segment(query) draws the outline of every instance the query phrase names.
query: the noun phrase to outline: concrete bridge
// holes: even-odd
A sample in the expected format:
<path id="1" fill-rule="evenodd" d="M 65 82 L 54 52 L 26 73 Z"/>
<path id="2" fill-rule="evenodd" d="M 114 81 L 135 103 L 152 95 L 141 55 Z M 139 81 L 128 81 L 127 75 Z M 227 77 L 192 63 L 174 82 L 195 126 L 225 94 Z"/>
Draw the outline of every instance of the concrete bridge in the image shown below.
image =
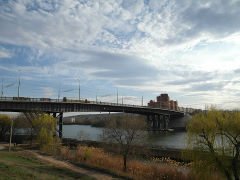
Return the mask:
<path id="1" fill-rule="evenodd" d="M 59 131 L 59 137 L 62 137 L 63 113 L 68 112 L 120 112 L 138 114 L 145 115 L 147 118 L 148 127 L 155 130 L 166 129 L 168 128 L 168 124 L 170 120 L 175 119 L 179 117 L 183 117 L 184 113 L 179 111 L 175 111 L 166 109 L 153 108 L 146 106 L 140 106 L 125 104 L 110 103 L 81 100 L 77 101 L 78 100 L 72 100 L 41 98 L 12 97 L 0 97 L 0 111 L 11 112 L 45 112 L 51 114 L 55 117 L 58 117 Z"/>

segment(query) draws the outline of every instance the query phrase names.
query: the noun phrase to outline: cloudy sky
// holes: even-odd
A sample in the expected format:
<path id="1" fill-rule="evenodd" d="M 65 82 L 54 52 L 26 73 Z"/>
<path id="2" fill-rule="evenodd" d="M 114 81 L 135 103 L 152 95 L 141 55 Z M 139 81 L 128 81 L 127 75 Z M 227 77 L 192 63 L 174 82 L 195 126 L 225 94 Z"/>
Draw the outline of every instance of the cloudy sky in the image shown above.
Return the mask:
<path id="1" fill-rule="evenodd" d="M 82 98 L 95 99 L 98 95 L 98 100 L 116 102 L 116 95 L 118 90 L 120 102 L 128 103 L 141 104 L 141 97 L 144 96 L 144 103 L 162 93 L 168 93 L 172 99 L 178 100 L 180 106 L 199 108 L 203 108 L 207 105 L 212 104 L 225 109 L 239 108 L 240 101 L 240 0 L 234 0 L 113 0 L 54 0 L 50 1 L 44 0 L 1 0 L 0 5 L 0 76 L 3 87 L 4 96 L 17 96 L 17 83 L 19 76 L 21 80 L 20 96 L 57 98 L 59 93 L 61 97 L 78 97 L 78 86 L 80 81 Z"/>

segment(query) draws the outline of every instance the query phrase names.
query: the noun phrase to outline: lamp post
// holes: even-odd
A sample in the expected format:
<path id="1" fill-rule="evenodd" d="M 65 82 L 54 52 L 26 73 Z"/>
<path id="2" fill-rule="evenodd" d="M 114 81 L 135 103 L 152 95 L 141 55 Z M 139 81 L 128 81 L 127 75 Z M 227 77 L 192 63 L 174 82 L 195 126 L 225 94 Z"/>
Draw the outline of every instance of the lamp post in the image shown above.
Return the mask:
<path id="1" fill-rule="evenodd" d="M 98 99 L 97 95 L 98 97 L 98 88 L 96 91 L 96 104 L 98 100 Z"/>
<path id="2" fill-rule="evenodd" d="M 80 102 L 80 79 L 78 79 L 78 84 L 79 82 L 78 86 L 78 90 L 79 100 Z"/>
<path id="3" fill-rule="evenodd" d="M 18 83 L 18 99 L 20 96 L 20 86 L 21 84 L 20 79 L 20 75 L 21 71 L 19 70 Z"/>
<path id="4" fill-rule="evenodd" d="M 118 87 L 117 89 L 117 106 L 118 104 Z"/>
<path id="5" fill-rule="evenodd" d="M 58 101 L 59 101 L 61 93 L 61 85 L 59 85 L 58 94 Z"/>
<path id="6" fill-rule="evenodd" d="M 2 80 L 2 84 L 1 93 L 1 97 L 3 97 L 3 86 L 4 88 L 3 83 L 3 77 Z"/>

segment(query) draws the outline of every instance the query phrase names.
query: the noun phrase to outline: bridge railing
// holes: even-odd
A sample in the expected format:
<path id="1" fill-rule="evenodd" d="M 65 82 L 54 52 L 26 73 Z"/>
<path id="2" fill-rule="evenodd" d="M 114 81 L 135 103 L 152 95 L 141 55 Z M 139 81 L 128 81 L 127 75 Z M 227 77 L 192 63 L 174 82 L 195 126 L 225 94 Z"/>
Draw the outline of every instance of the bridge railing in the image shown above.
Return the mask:
<path id="1" fill-rule="evenodd" d="M 109 102 L 93 101 L 88 101 L 90 100 L 85 101 L 85 99 L 75 100 L 67 99 L 69 100 L 58 99 L 42 98 L 38 98 L 22 97 L 0 97 L 0 101 L 23 101 L 40 102 L 72 102 L 76 103 L 93 104 L 109 105 L 120 106 L 124 106 L 141 107 L 149 107 L 147 106 L 143 106 L 131 104 L 114 103 Z"/>
<path id="2" fill-rule="evenodd" d="M 39 98 L 21 97 L 0 97 L 0 101 L 13 101 L 34 102 L 51 102 L 66 103 L 71 102 L 85 104 L 95 104 L 104 105 L 119 106 L 130 107 L 147 108 L 153 108 L 148 106 L 143 106 L 131 104 L 115 103 L 107 102 L 95 101 L 91 101 L 84 99 L 77 100 L 77 99 L 72 100 L 70 99 L 65 100 L 63 99 L 59 99 L 43 98 Z M 165 109 L 168 110 L 169 112 L 169 109 Z"/>
<path id="3" fill-rule="evenodd" d="M 58 99 L 42 98 L 37 98 L 21 97 L 0 97 L 0 101 L 24 101 L 39 102 L 63 102 L 63 101 L 62 99 Z"/>

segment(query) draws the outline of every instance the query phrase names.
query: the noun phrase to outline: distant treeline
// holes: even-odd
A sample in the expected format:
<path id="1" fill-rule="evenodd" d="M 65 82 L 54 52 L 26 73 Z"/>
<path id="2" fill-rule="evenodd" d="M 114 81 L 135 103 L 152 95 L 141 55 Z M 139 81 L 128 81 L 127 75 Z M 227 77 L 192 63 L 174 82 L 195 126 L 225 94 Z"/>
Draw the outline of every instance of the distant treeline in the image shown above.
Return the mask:
<path id="1" fill-rule="evenodd" d="M 64 125 L 70 125 L 74 124 L 81 125 L 91 125 L 93 127 L 105 127 L 108 122 L 112 119 L 116 117 L 118 117 L 126 115 L 127 114 L 119 113 L 115 113 L 111 114 L 98 114 L 82 115 L 66 117 L 63 119 L 64 123 Z M 139 115 L 132 115 L 135 116 L 141 116 Z"/>

